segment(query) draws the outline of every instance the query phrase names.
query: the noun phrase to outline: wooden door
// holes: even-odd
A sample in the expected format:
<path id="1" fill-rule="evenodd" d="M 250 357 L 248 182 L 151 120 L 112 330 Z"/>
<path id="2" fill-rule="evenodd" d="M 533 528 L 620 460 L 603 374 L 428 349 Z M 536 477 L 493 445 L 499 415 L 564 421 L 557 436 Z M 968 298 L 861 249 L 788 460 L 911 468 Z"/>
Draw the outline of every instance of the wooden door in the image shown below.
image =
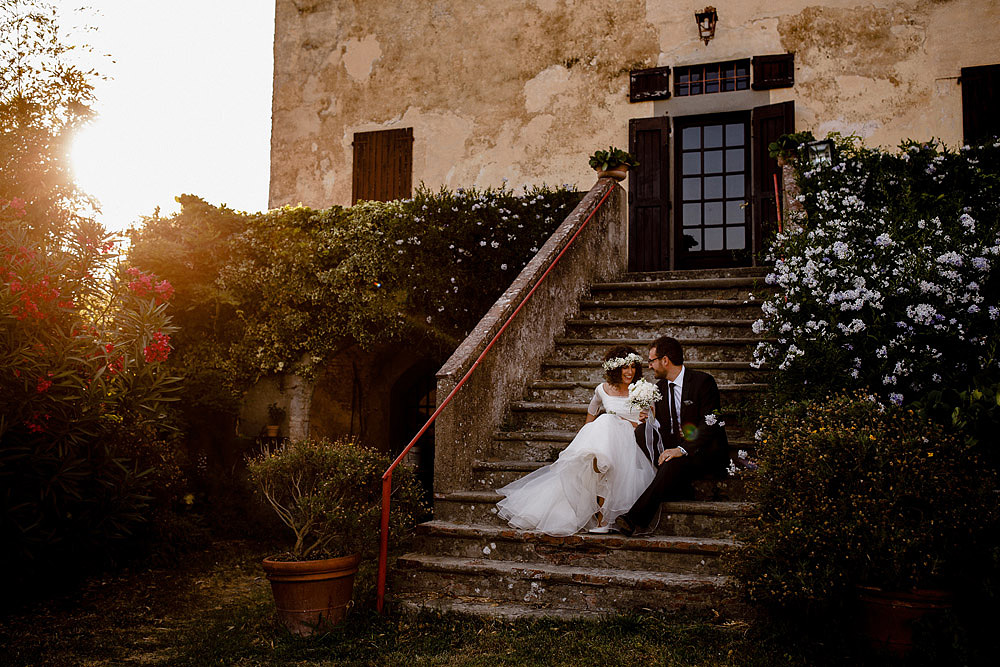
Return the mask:
<path id="1" fill-rule="evenodd" d="M 778 213 L 774 179 L 776 175 L 780 189 L 782 182 L 781 172 L 776 159 L 770 157 L 768 146 L 777 140 L 781 135 L 794 132 L 794 102 L 790 101 L 782 103 L 754 108 L 752 114 L 753 192 L 753 249 L 757 258 L 766 249 L 777 230 Z"/>
<path id="2" fill-rule="evenodd" d="M 669 141 L 670 127 L 669 118 L 665 117 L 631 119 L 629 125 L 629 152 L 635 156 L 640 164 L 629 172 L 629 185 L 628 267 L 630 271 L 651 271 L 670 270 L 670 244 L 669 221 L 670 206 L 669 189 Z"/>

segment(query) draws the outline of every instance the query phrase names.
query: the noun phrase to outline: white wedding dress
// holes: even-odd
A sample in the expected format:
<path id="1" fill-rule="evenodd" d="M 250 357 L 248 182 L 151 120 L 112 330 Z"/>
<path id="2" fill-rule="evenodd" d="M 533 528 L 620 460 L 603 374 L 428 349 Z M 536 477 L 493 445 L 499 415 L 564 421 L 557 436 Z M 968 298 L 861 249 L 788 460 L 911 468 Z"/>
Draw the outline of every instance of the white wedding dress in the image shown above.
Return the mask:
<path id="1" fill-rule="evenodd" d="M 604 524 L 613 525 L 615 518 L 628 511 L 655 476 L 655 469 L 636 444 L 632 422 L 639 422 L 639 411 L 628 404 L 628 398 L 609 395 L 603 383 L 595 389 L 595 397 L 587 411 L 595 415 L 602 407 L 604 412 L 594 421 L 584 425 L 572 442 L 562 451 L 555 462 L 531 473 L 497 490 L 505 498 L 497 503 L 498 515 L 515 528 L 540 531 L 553 536 L 566 536 L 596 525 L 595 514 L 601 510 Z M 597 504 L 597 495 L 604 498 L 603 507 Z M 594 468 L 595 459 L 599 472 Z"/>

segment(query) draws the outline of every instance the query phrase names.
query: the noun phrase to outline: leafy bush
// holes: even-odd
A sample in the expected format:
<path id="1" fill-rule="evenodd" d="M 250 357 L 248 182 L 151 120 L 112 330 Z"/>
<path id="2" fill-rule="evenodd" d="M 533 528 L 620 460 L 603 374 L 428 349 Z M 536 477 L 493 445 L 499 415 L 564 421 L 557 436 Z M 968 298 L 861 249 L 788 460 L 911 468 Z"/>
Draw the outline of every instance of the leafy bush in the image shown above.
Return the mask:
<path id="1" fill-rule="evenodd" d="M 778 237 L 768 256 L 775 268 L 766 280 L 779 288 L 763 305 L 763 318 L 753 325 L 755 333 L 767 333 L 776 340 L 759 345 L 754 362 L 774 364 L 776 387 L 787 397 L 822 396 L 831 391 L 866 387 L 897 404 L 912 400 L 941 387 L 966 388 L 970 375 L 984 371 L 994 386 L 1000 378 L 994 343 L 1000 331 L 1000 143 L 968 147 L 954 153 L 935 144 L 905 143 L 898 154 L 862 147 L 852 140 L 838 139 L 838 152 L 832 165 L 796 164 L 806 217 Z"/>
<path id="2" fill-rule="evenodd" d="M 251 478 L 281 520 L 294 534 L 296 540 L 288 555 L 291 560 L 317 560 L 360 552 L 370 556 L 377 551 L 381 508 L 382 475 L 392 461 L 389 457 L 351 440 L 343 439 L 338 441 L 320 440 L 287 441 L 270 450 L 266 450 L 247 463 Z M 390 533 L 396 540 L 414 525 L 416 516 L 422 513 L 420 484 L 409 468 L 402 466 L 394 470 L 392 495 L 393 507 L 390 516 Z"/>
<path id="3" fill-rule="evenodd" d="M 843 607 L 854 598 L 853 585 L 863 584 L 898 590 L 912 587 L 973 586 L 991 576 L 990 545 L 996 546 L 997 510 L 993 490 L 998 479 L 967 444 L 908 409 L 885 405 L 872 396 L 857 395 L 791 403 L 764 420 L 757 452 L 759 469 L 748 481 L 749 498 L 756 503 L 740 548 L 728 561 L 745 597 L 751 602 L 792 613 L 803 611 L 823 612 Z"/>
<path id="4" fill-rule="evenodd" d="M 193 345 L 216 344 L 219 358 L 199 354 L 216 379 L 241 390 L 266 374 L 292 372 L 311 377 L 332 355 L 355 343 L 367 348 L 390 341 L 405 342 L 443 359 L 479 320 L 580 199 L 572 189 L 541 186 L 518 195 L 508 188 L 433 192 L 420 186 L 412 199 L 384 202 L 362 202 L 351 208 L 333 207 L 319 212 L 305 207 L 288 207 L 253 216 L 215 209 L 194 197 L 180 198 L 184 208 L 176 217 L 148 219 L 144 228 L 133 233 L 130 256 L 135 265 L 156 270 L 177 283 L 178 319 L 183 331 L 195 313 L 212 327 L 190 321 Z M 212 231 L 192 232 L 200 223 Z"/>
<path id="5" fill-rule="evenodd" d="M 176 381 L 161 364 L 170 354 L 169 282 L 116 263 L 111 238 L 98 224 L 82 219 L 63 227 L 59 240 L 45 241 L 19 223 L 26 211 L 12 202 L 0 202 L 0 490 L 0 532 L 4 546 L 2 559 L 20 563 L 73 549 L 77 557 L 109 553 L 149 519 L 156 500 L 162 506 L 174 500 L 179 470 L 162 437 L 164 410 Z"/>

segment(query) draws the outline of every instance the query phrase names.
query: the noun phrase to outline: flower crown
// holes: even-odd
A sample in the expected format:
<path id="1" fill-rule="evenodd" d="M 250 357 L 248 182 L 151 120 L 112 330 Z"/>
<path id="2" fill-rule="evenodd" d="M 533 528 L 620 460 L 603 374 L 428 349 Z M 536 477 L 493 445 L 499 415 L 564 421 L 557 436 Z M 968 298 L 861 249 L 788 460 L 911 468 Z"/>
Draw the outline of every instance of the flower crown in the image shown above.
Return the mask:
<path id="1" fill-rule="evenodd" d="M 602 367 L 604 371 L 608 372 L 618 368 L 631 365 L 636 363 L 641 365 L 642 361 L 642 357 L 635 353 L 630 353 L 623 358 L 619 357 L 610 359 L 603 362 Z"/>

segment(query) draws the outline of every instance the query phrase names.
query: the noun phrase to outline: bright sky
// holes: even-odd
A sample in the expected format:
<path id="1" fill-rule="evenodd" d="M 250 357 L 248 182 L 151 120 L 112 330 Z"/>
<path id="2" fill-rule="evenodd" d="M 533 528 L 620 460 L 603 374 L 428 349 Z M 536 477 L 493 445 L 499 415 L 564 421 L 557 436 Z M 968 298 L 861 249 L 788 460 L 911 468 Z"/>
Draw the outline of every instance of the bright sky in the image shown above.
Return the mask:
<path id="1" fill-rule="evenodd" d="M 98 63 L 98 71 L 111 77 L 96 87 L 98 119 L 78 136 L 72 154 L 78 185 L 101 201 L 105 226 L 120 231 L 159 206 L 164 214 L 179 210 L 173 197 L 190 192 L 214 204 L 226 204 L 238 210 L 257 211 L 266 209 L 268 194 L 274 0 L 50 0 L 60 11 L 60 23 L 77 41 L 84 40 L 97 52 L 111 55 Z M 74 26 L 92 25 L 97 30 L 83 34 Z"/>

